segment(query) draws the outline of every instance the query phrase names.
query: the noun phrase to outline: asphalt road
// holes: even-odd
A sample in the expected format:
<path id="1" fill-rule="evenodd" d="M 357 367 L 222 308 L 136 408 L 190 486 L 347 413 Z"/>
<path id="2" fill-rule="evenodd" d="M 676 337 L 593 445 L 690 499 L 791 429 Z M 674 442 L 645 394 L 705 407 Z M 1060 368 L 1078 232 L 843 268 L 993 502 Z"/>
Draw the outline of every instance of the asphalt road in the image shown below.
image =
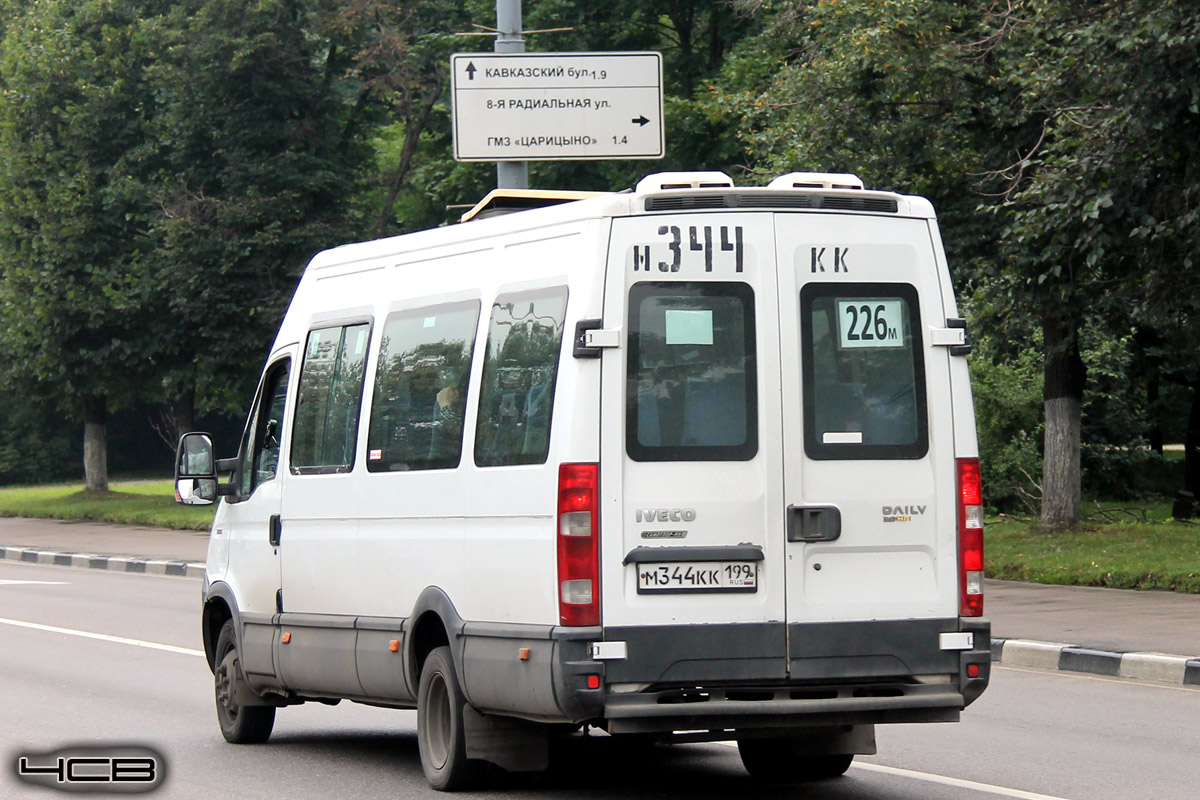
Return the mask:
<path id="1" fill-rule="evenodd" d="M 195 580 L 0 562 L 0 755 L 0 796 L 50 798 L 57 794 L 19 783 L 14 774 L 18 756 L 79 744 L 132 744 L 152 747 L 165 757 L 166 781 L 151 797 L 178 798 L 403 798 L 435 795 L 425 784 L 417 754 L 414 712 L 384 710 L 344 703 L 334 708 L 315 704 L 280 710 L 271 742 L 258 746 L 229 746 L 218 735 L 209 672 L 200 652 L 198 621 L 200 583 Z M 576 743 L 552 773 L 535 776 L 498 775 L 482 797 L 595 798 L 680 798 L 801 797 L 817 800 L 978 800 L 1001 797 L 1083 800 L 1192 796 L 1200 778 L 1200 689 L 998 667 L 989 691 L 953 725 L 879 727 L 879 756 L 859 759 L 844 778 L 803 788 L 758 788 L 747 779 L 734 748 L 720 744 L 632 749 L 603 736 Z"/>

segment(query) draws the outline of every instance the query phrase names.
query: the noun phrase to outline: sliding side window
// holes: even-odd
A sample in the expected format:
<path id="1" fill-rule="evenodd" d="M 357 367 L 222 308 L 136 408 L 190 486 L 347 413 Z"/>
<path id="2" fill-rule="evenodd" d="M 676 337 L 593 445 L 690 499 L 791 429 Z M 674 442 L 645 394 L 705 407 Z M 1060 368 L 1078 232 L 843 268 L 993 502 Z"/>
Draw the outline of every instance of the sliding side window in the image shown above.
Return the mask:
<path id="1" fill-rule="evenodd" d="M 545 463 L 548 456 L 551 420 L 567 296 L 565 287 L 499 296 L 493 306 L 481 383 L 478 422 L 475 443 L 475 463 L 482 467 Z"/>
<path id="2" fill-rule="evenodd" d="M 749 284 L 732 282 L 660 283 L 638 283 L 630 288 L 628 369 L 626 385 L 626 445 L 629 456 L 636 461 L 698 461 L 749 460 L 756 456 L 758 441 L 754 295 Z"/>
<path id="3" fill-rule="evenodd" d="M 927 418 L 922 341 L 917 291 L 908 284 L 810 284 L 801 291 L 805 449 L 811 459 L 920 459 L 928 450 Z"/>
<path id="4" fill-rule="evenodd" d="M 298 400 L 291 452 L 292 473 L 303 474 L 350 471 L 353 467 L 370 327 L 367 323 L 315 329 L 309 333 L 300 374 Z"/>
<path id="5" fill-rule="evenodd" d="M 456 468 L 460 461 L 467 387 L 480 308 L 479 301 L 399 312 L 388 317 L 383 331 L 373 397 L 368 441 L 367 468 L 373 472 Z"/>

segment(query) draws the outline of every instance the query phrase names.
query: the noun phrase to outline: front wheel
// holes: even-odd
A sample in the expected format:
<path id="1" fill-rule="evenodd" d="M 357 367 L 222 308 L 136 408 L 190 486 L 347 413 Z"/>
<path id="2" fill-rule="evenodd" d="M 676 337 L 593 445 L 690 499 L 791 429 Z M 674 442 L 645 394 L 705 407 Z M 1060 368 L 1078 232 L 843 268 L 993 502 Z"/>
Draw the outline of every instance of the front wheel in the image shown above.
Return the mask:
<path id="1" fill-rule="evenodd" d="M 431 787 L 441 791 L 456 791 L 470 788 L 479 782 L 485 763 L 467 758 L 463 714 L 466 702 L 457 680 L 449 647 L 443 646 L 435 649 L 427 657 L 420 675 L 417 702 L 418 743 L 423 770 Z"/>
<path id="2" fill-rule="evenodd" d="M 853 754 L 821 755 L 803 755 L 804 749 L 800 742 L 786 738 L 749 738 L 738 740 L 739 753 L 744 766 L 754 779 L 769 783 L 797 783 L 828 779 L 841 776 L 848 770 L 854 758 Z"/>
<path id="3" fill-rule="evenodd" d="M 272 731 L 276 710 L 274 706 L 240 705 L 238 698 L 249 693 L 241 668 L 234 622 L 228 619 L 220 629 L 216 649 L 216 667 L 214 671 L 215 695 L 218 720 L 223 737 L 230 743 L 241 744 L 253 744 L 266 742 Z"/>

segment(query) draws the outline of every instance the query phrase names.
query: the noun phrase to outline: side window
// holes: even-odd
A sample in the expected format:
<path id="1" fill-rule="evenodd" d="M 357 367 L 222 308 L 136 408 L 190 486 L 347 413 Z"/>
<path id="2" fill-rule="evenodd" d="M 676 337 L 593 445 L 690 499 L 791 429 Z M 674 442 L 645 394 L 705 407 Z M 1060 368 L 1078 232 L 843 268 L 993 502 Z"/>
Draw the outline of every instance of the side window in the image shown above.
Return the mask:
<path id="1" fill-rule="evenodd" d="M 567 297 L 565 287 L 499 296 L 493 305 L 480 390 L 479 410 L 475 446 L 475 463 L 481 467 L 545 463 L 548 455 L 552 409 Z"/>
<path id="2" fill-rule="evenodd" d="M 751 460 L 757 453 L 757 390 L 754 295 L 749 284 L 730 282 L 677 283 L 653 282 L 636 284 L 630 288 L 628 370 L 626 384 L 626 450 L 635 461 Z"/>
<path id="3" fill-rule="evenodd" d="M 370 326 L 364 323 L 312 330 L 309 334 L 300 375 L 297 406 L 291 452 L 291 470 L 296 473 L 347 472 L 353 467 Z"/>
<path id="4" fill-rule="evenodd" d="M 810 284 L 801 291 L 803 391 L 806 454 L 814 459 L 918 459 L 928 451 L 927 416 L 921 326 L 916 288 L 906 284 Z"/>
<path id="5" fill-rule="evenodd" d="M 382 334 L 368 436 L 367 468 L 372 472 L 455 468 L 460 462 L 467 387 L 480 307 L 478 301 L 395 313 L 388 317 Z"/>
<path id="6" fill-rule="evenodd" d="M 238 492 L 241 497 L 249 496 L 257 486 L 276 477 L 280 445 L 280 429 L 285 408 L 291 359 L 286 359 L 272 366 L 265 379 L 252 416 L 247 425 L 242 442 Z"/>

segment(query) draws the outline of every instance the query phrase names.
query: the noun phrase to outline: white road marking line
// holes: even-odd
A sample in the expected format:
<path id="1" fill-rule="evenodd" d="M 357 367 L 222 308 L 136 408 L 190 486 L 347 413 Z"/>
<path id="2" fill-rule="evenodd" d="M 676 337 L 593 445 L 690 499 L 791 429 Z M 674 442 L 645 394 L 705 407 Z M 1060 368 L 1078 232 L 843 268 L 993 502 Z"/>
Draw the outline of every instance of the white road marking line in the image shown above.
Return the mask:
<path id="1" fill-rule="evenodd" d="M 1067 800 L 1067 798 L 1042 794 L 933 774 L 869 763 L 856 760 L 851 764 L 851 769 L 859 769 L 934 783 L 954 787 L 995 794 L 1020 800 Z M 723 741 L 716 744 L 737 748 L 736 742 Z"/>
<path id="2" fill-rule="evenodd" d="M 0 586 L 7 585 L 66 585 L 68 582 L 60 581 L 47 581 L 25 580 L 0 579 Z"/>
<path id="3" fill-rule="evenodd" d="M 42 631 L 76 636 L 174 653 L 202 657 L 206 656 L 203 651 L 159 643 L 78 630 L 64 628 L 4 618 L 0 618 L 0 624 L 4 624 Z"/>
<path id="4" fill-rule="evenodd" d="M 891 775 L 925 781 L 942 785 L 998 795 L 1019 800 L 1066 800 L 1065 798 L 948 777 L 939 775 L 856 761 L 852 765 L 852 769 L 859 769 Z"/>

